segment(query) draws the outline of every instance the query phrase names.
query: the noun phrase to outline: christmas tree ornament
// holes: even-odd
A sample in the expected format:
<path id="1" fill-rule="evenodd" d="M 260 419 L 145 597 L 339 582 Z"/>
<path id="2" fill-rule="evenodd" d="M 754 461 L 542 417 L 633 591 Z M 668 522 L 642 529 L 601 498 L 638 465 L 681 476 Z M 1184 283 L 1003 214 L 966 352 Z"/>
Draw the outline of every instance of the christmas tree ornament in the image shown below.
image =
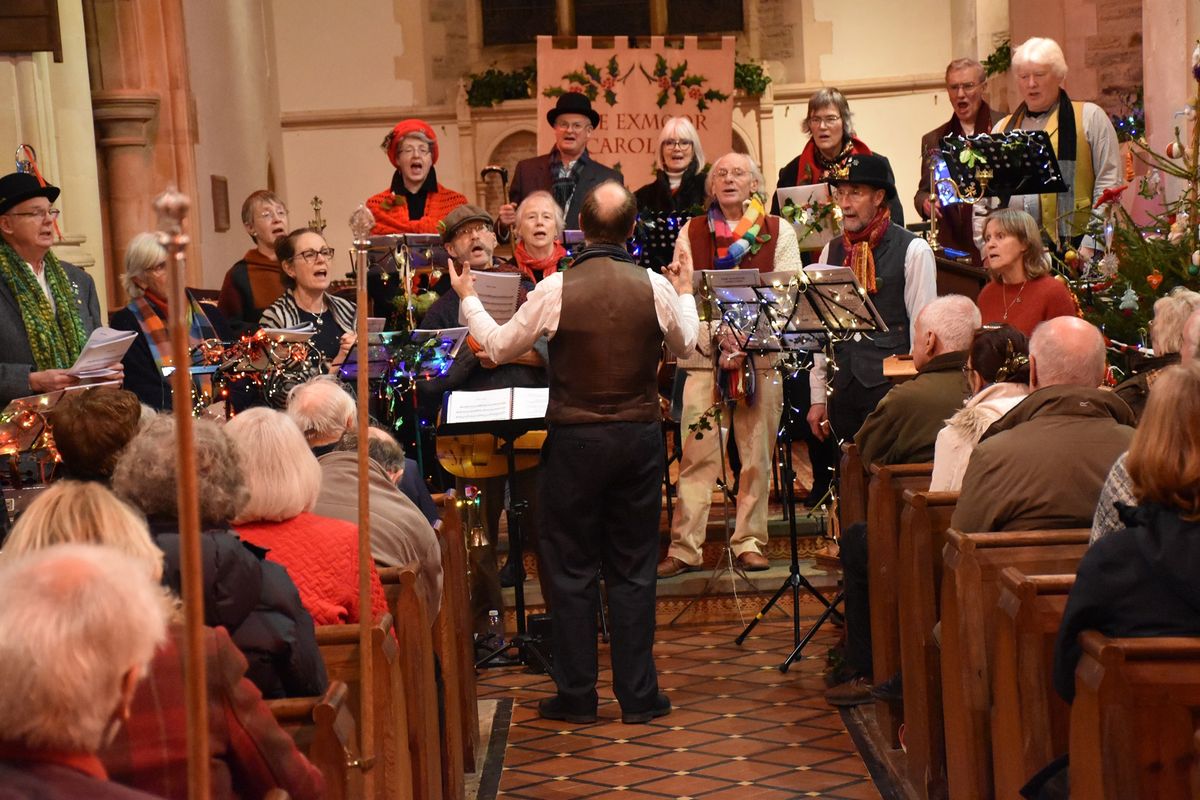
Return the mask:
<path id="1" fill-rule="evenodd" d="M 1168 144 L 1165 151 L 1167 156 L 1174 159 L 1181 158 L 1184 153 L 1184 147 L 1182 143 L 1176 140 L 1169 143 Z"/>
<path id="2" fill-rule="evenodd" d="M 1116 275 L 1119 267 L 1118 260 L 1114 252 L 1110 250 L 1104 254 L 1098 263 L 1097 270 L 1102 276 L 1111 278 Z"/>
<path id="3" fill-rule="evenodd" d="M 1064 261 L 1069 265 L 1073 266 L 1079 261 L 1079 254 L 1073 249 L 1068 249 L 1064 254 Z"/>
<path id="4" fill-rule="evenodd" d="M 1200 249 L 1192 252 L 1191 261 L 1193 266 L 1200 267 Z"/>
<path id="5" fill-rule="evenodd" d="M 1147 276 L 1146 281 L 1150 285 L 1151 289 L 1156 291 L 1163 281 L 1163 274 L 1156 268 L 1151 274 Z"/>
<path id="6" fill-rule="evenodd" d="M 1126 290 L 1122 296 L 1119 303 L 1119 310 L 1131 313 L 1139 308 L 1138 295 L 1132 287 L 1132 285 L 1128 285 Z"/>

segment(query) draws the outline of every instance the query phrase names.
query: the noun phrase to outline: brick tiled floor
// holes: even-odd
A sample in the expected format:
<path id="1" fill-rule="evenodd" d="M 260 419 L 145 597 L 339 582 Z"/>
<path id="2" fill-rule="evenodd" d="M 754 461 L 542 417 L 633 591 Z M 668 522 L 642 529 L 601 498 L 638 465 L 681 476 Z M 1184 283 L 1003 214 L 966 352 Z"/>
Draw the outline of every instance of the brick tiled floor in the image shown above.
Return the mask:
<path id="1" fill-rule="evenodd" d="M 499 788 L 499 797 L 547 800 L 554 798 L 644 798 L 770 800 L 801 797 L 880 798 L 837 712 L 822 701 L 824 656 L 835 635 L 826 627 L 809 646 L 808 655 L 783 675 L 775 668 L 792 649 L 791 623 L 775 611 L 741 648 L 732 642 L 742 627 L 729 625 L 659 627 L 655 651 L 661 686 L 675 705 L 672 713 L 647 725 L 623 726 L 611 689 L 606 647 L 601 645 L 600 719 L 597 724 L 580 726 L 542 720 L 536 714 L 536 702 L 554 691 L 550 679 L 515 668 L 486 670 L 480 677 L 480 697 L 514 697 L 512 720 Z"/>

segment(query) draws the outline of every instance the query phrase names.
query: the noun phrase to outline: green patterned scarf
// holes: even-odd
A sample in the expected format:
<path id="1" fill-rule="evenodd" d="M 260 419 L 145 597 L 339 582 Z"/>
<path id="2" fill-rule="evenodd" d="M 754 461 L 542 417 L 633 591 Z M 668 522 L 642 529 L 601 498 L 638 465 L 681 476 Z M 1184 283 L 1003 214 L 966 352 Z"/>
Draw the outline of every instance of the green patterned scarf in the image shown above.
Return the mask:
<path id="1" fill-rule="evenodd" d="M 55 306 L 53 311 L 35 275 L 22 258 L 4 241 L 0 238 L 0 275 L 17 301 L 34 359 L 35 371 L 70 368 L 77 358 L 88 338 L 78 308 L 77 292 L 56 256 L 48 250 L 43 260 L 43 265 Z"/>

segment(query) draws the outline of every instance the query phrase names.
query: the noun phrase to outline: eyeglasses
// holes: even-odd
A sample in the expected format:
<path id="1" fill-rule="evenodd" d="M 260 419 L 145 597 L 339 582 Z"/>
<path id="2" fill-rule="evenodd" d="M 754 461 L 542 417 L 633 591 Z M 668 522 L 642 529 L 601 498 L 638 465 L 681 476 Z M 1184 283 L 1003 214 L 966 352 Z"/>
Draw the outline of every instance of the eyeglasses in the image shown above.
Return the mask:
<path id="1" fill-rule="evenodd" d="M 287 221 L 287 213 L 286 209 L 270 209 L 268 210 L 264 210 L 255 215 L 260 219 L 266 221 L 274 219 Z"/>
<path id="2" fill-rule="evenodd" d="M 589 123 L 571 122 L 560 121 L 556 123 L 554 127 L 559 131 L 570 132 L 580 132 L 585 130 L 589 130 L 593 127 Z"/>
<path id="3" fill-rule="evenodd" d="M 316 261 L 319 256 L 328 261 L 335 255 L 334 249 L 329 247 L 325 247 L 318 249 L 307 249 L 296 254 L 292 259 L 294 261 L 298 258 L 308 263 L 312 263 Z"/>
<path id="4" fill-rule="evenodd" d="M 491 226 L 482 222 L 477 222 L 462 226 L 455 231 L 453 238 L 457 238 L 467 236 L 473 236 L 477 234 L 491 230 Z"/>
<path id="5" fill-rule="evenodd" d="M 974 90 L 981 85 L 979 82 L 968 82 L 964 83 L 949 84 L 947 87 L 949 94 L 956 94 L 960 92 L 968 93 Z"/>
<path id="6" fill-rule="evenodd" d="M 715 170 L 714 177 L 718 180 L 723 180 L 728 177 L 733 177 L 736 181 L 751 175 L 748 170 L 742 168 L 724 169 Z"/>
<path id="7" fill-rule="evenodd" d="M 836 200 L 853 199 L 860 199 L 876 191 L 870 187 L 858 186 L 838 186 L 832 191 Z"/>
<path id="8" fill-rule="evenodd" d="M 667 139 L 662 142 L 662 147 L 669 149 L 673 149 L 677 148 L 682 149 L 688 149 L 692 147 L 694 143 L 690 140 L 680 139 Z"/>
<path id="9" fill-rule="evenodd" d="M 51 207 L 51 208 L 36 210 L 38 211 L 18 212 L 11 211 L 6 213 L 11 216 L 16 216 L 34 218 L 41 220 L 48 218 L 53 219 L 57 219 L 61 213 L 60 209 Z"/>
<path id="10" fill-rule="evenodd" d="M 838 115 L 830 115 L 828 116 L 810 117 L 809 122 L 811 127 L 817 127 L 830 128 L 840 122 L 842 118 Z"/>
<path id="11" fill-rule="evenodd" d="M 431 155 L 431 149 L 423 146 L 410 146 L 399 149 L 399 156 L 409 156 L 426 157 Z"/>

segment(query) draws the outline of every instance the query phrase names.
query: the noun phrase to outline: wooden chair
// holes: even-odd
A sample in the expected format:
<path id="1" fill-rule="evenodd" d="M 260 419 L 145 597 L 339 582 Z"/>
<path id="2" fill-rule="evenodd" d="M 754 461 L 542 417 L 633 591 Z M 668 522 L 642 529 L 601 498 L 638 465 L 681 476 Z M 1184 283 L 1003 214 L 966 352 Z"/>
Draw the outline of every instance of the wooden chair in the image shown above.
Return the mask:
<path id="1" fill-rule="evenodd" d="M 342 681 L 348 686 L 351 708 L 360 708 L 360 694 L 364 692 L 375 710 L 374 738 L 375 749 L 373 765 L 368 765 L 374 776 L 375 798 L 412 798 L 425 796 L 413 792 L 413 762 L 403 733 L 411 716 L 401 682 L 401 653 L 391 632 L 393 626 L 391 614 L 385 614 L 373 625 L 370 657 L 373 668 L 372 686 L 362 687 L 360 675 L 363 655 L 359 649 L 359 625 L 317 626 L 316 632 L 317 641 L 331 681 Z"/>
<path id="2" fill-rule="evenodd" d="M 993 658 L 992 687 L 993 694 L 991 727 L 995 797 L 1019 800 L 1021 787 L 1054 758 L 1067 752 L 1070 707 L 1054 691 L 1052 680 L 1054 646 L 1069 592 L 1074 582 L 1074 575 L 1045 575 L 1029 576 L 1012 567 L 1001 570 L 997 622 Z"/>
<path id="3" fill-rule="evenodd" d="M 990 731 L 991 703 L 991 658 L 998 612 L 999 573 L 1009 565 L 1026 574 L 1073 574 L 1088 544 L 1090 529 L 1063 530 L 981 533 L 948 532 L 945 546 L 941 601 L 941 661 L 948 785 L 950 797 L 989 798 L 993 796 Z"/>
<path id="4" fill-rule="evenodd" d="M 838 517 L 840 530 L 844 531 L 855 523 L 866 521 L 867 510 L 866 471 L 857 447 L 852 441 L 842 442 L 842 454 L 838 474 Z"/>
<path id="5" fill-rule="evenodd" d="M 928 489 L 932 472 L 932 464 L 883 465 L 872 463 L 869 468 L 871 476 L 868 491 L 867 520 L 869 588 L 872 656 L 874 680 L 879 683 L 889 679 L 900 670 L 900 657 L 897 561 L 898 557 L 901 503 L 904 489 Z M 899 712 L 892 702 L 880 700 L 876 704 L 876 718 L 885 740 L 898 747 Z"/>
<path id="6" fill-rule="evenodd" d="M 318 697 L 289 698 L 265 701 L 280 726 L 292 736 L 299 748 L 321 772 L 324 778 L 328 800 L 350 800 L 362 796 L 362 775 L 359 769 L 359 756 L 356 722 L 348 702 L 349 690 L 344 681 L 331 681 L 325 695 Z"/>
<path id="7" fill-rule="evenodd" d="M 455 766 L 451 774 L 443 774 L 442 738 L 440 733 L 438 696 L 434 662 L 434 633 L 426 623 L 428 618 L 425 603 L 416 588 L 417 577 L 416 564 L 403 567 L 381 569 L 380 574 L 395 623 L 395 634 L 398 644 L 402 690 L 407 702 L 408 714 L 405 727 L 398 729 L 406 732 L 408 751 L 411 755 L 413 796 L 422 800 L 442 800 L 444 782 L 461 791 L 465 791 L 461 767 Z M 453 794 L 450 798 L 459 798 L 462 794 Z M 444 598 L 442 612 L 446 605 Z"/>
<path id="8" fill-rule="evenodd" d="M 945 796 L 945 748 L 943 727 L 940 649 L 933 636 L 933 629 L 939 619 L 942 553 L 951 519 L 958 497 L 958 492 L 930 492 L 904 490 L 899 547 L 898 580 L 900 648 L 904 703 L 906 767 L 910 783 L 921 799 Z"/>
<path id="9" fill-rule="evenodd" d="M 1086 631 L 1079 637 L 1083 653 L 1076 671 L 1076 695 L 1070 715 L 1070 776 L 1072 796 L 1110 800 L 1117 798 L 1152 798 L 1172 800 L 1194 797 L 1190 786 L 1196 755 L 1194 740 L 1200 708 L 1200 638 L 1180 637 L 1108 639 L 1095 631 Z"/>

